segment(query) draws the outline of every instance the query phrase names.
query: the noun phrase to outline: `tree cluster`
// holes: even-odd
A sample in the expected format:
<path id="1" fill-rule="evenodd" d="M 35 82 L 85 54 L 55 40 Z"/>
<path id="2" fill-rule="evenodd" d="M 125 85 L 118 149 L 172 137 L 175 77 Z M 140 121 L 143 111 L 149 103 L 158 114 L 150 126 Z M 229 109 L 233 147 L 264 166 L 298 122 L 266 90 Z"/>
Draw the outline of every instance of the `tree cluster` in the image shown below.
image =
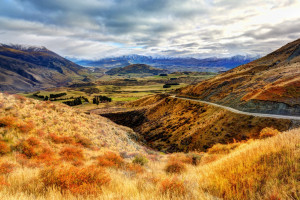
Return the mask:
<path id="1" fill-rule="evenodd" d="M 40 93 L 38 92 L 34 93 L 33 96 L 35 96 L 35 97 L 44 99 L 46 97 L 43 95 L 37 95 Z"/>
<path id="2" fill-rule="evenodd" d="M 74 106 L 82 104 L 81 99 L 79 96 L 78 98 L 76 98 L 72 101 L 66 101 L 62 103 L 64 103 L 70 106 Z"/>
<path id="3" fill-rule="evenodd" d="M 50 98 L 56 98 L 67 95 L 67 93 L 60 93 L 56 94 L 50 94 Z"/>
<path id="4" fill-rule="evenodd" d="M 95 96 L 93 99 L 93 104 L 97 104 L 98 106 L 99 103 L 110 102 L 112 101 L 112 99 L 106 96 L 100 96 L 102 95 L 98 96 Z"/>

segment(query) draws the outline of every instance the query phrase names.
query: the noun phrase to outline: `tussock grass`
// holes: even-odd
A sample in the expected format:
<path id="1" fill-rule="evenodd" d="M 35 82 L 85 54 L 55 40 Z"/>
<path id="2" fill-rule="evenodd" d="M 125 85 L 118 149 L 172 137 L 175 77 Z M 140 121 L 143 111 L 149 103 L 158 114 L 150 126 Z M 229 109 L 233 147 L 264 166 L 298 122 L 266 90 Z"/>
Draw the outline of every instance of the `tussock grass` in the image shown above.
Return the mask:
<path id="1" fill-rule="evenodd" d="M 0 119 L 6 119 L 1 121 L 0 132 L 0 143 L 1 147 L 0 160 L 0 199 L 21 199 L 28 200 L 35 199 L 39 200 L 52 199 L 59 200 L 68 199 L 114 199 L 137 200 L 141 199 L 154 200 L 177 199 L 189 200 L 210 199 L 296 199 L 300 196 L 299 180 L 300 154 L 300 129 L 290 130 L 274 136 L 240 143 L 236 142 L 228 145 L 214 145 L 207 153 L 201 152 L 162 154 L 145 149 L 128 138 L 127 133 L 129 129 L 118 126 L 103 118 L 96 116 L 89 116 L 60 104 L 55 104 L 0 94 Z M 22 131 L 18 125 L 26 122 L 33 122 L 28 131 Z M 169 173 L 168 167 L 172 168 L 175 173 Z M 144 155 L 141 160 L 140 155 Z M 147 159 L 147 164 L 143 161 Z"/>
<path id="2" fill-rule="evenodd" d="M 210 171 L 203 173 L 202 183 L 203 187 L 214 195 L 228 199 L 297 199 L 300 195 L 299 191 L 300 149 L 300 130 L 296 129 L 274 137 L 263 140 L 256 140 L 246 145 L 242 148 L 229 154 L 215 162 L 211 163 Z"/>

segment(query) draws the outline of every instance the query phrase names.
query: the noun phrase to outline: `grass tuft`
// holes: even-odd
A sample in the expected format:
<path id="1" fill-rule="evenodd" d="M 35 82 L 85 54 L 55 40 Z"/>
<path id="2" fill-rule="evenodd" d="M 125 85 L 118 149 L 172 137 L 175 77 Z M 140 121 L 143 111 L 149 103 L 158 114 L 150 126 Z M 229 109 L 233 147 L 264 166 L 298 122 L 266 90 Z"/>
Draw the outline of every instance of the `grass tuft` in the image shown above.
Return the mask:
<path id="1" fill-rule="evenodd" d="M 165 168 L 166 173 L 175 174 L 180 174 L 187 171 L 185 164 L 179 161 L 172 161 L 168 163 L 167 164 Z"/>
<path id="2" fill-rule="evenodd" d="M 105 170 L 105 169 L 93 166 L 85 167 L 81 168 L 72 166 L 73 167 L 64 167 L 56 168 L 52 167 L 44 169 L 40 172 L 40 178 L 47 189 L 54 187 L 59 188 L 62 193 L 70 192 L 75 195 L 81 195 L 85 196 L 89 195 L 96 196 L 102 192 L 102 186 L 107 184 L 111 181 L 110 177 Z"/>
<path id="3" fill-rule="evenodd" d="M 180 180 L 176 177 L 172 178 L 168 178 L 162 181 L 160 187 L 161 191 L 163 194 L 167 194 L 171 196 L 171 197 L 175 197 L 175 196 L 179 195 L 181 196 L 186 194 L 187 192 L 187 190 L 185 186 L 184 187 L 184 182 Z"/>
<path id="4" fill-rule="evenodd" d="M 145 156 L 141 155 L 136 155 L 133 160 L 132 162 L 135 164 L 141 165 L 142 166 L 146 165 L 149 161 Z"/>
<path id="5" fill-rule="evenodd" d="M 74 161 L 83 160 L 84 158 L 83 152 L 82 149 L 77 148 L 73 147 L 67 147 L 63 148 L 60 152 L 61 153 L 59 153 L 63 160 L 70 161 Z"/>
<path id="6" fill-rule="evenodd" d="M 123 166 L 124 165 L 124 161 L 122 157 L 120 155 L 113 152 L 105 152 L 104 155 L 98 157 L 98 165 L 104 167 L 114 167 L 119 168 Z"/>
<path id="7" fill-rule="evenodd" d="M 262 139 L 275 136 L 276 135 L 280 134 L 280 132 L 278 130 L 271 127 L 267 127 L 263 129 L 262 129 L 259 136 L 260 136 L 261 140 Z"/>
<path id="8" fill-rule="evenodd" d="M 0 142 L 0 156 L 6 154 L 10 152 L 10 148 L 5 142 L 1 141 Z"/>

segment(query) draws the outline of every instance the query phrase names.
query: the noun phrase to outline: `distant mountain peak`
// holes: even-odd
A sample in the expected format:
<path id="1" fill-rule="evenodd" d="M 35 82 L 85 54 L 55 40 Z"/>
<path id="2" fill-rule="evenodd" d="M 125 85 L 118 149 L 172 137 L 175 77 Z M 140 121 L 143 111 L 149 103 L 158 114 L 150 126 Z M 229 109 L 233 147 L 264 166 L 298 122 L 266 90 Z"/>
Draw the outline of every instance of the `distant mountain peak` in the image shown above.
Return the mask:
<path id="1" fill-rule="evenodd" d="M 25 45 L 21 44 L 11 44 L 7 45 L 7 44 L 0 43 L 1 48 L 2 47 L 6 47 L 18 50 L 25 51 L 29 51 L 33 52 L 33 51 L 37 52 L 42 51 L 49 51 L 46 47 L 42 46 Z"/>

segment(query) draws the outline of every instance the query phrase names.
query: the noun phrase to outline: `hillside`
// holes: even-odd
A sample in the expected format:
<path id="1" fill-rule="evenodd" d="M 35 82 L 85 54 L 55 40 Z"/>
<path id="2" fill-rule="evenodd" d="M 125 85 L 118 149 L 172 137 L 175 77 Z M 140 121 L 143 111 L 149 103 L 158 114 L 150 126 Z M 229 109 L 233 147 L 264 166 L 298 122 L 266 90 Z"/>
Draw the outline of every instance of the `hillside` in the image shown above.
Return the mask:
<path id="1" fill-rule="evenodd" d="M 174 98 L 164 95 L 156 95 L 143 98 L 139 100 L 127 104 L 131 111 L 101 114 L 119 124 L 131 127 L 145 139 L 150 147 L 165 152 L 175 152 L 182 151 L 187 152 L 195 150 L 200 151 L 205 151 L 212 146 L 217 143 L 227 144 L 236 141 L 248 140 L 254 138 L 258 138 L 261 130 L 266 127 L 273 127 L 281 131 L 288 130 L 292 124 L 292 120 L 276 119 L 251 116 L 233 113 L 224 109 L 198 102 Z"/>
<path id="2" fill-rule="evenodd" d="M 229 144 L 216 144 L 205 152 L 196 152 L 168 154 L 161 154 L 141 146 L 129 138 L 137 137 L 131 129 L 119 126 L 104 118 L 96 115 L 86 115 L 77 110 L 59 103 L 43 102 L 14 95 L 0 94 L 0 198 L 9 200 L 18 199 L 55 199 L 59 200 L 68 199 L 121 199 L 130 200 L 147 199 L 151 200 L 162 199 L 170 199 L 210 200 L 218 198 L 229 199 L 297 199 L 299 195 L 299 156 L 300 128 L 281 133 L 272 129 L 264 129 L 264 136 L 274 136 L 270 138 L 251 140 Z M 141 101 L 134 103 L 148 105 L 160 99 L 148 98 L 147 101 Z"/>
<path id="3" fill-rule="evenodd" d="M 132 64 L 134 65 L 129 65 L 125 67 L 113 68 L 106 72 L 106 74 L 110 75 L 123 74 L 140 74 L 157 75 L 163 73 L 167 73 L 167 70 L 165 70 L 154 68 L 148 65 L 144 64 Z"/>
<path id="4" fill-rule="evenodd" d="M 75 79 L 80 79 L 80 71 L 84 68 L 60 56 L 49 50 L 44 47 L 27 47 L 19 45 L 10 45 L 0 44 L 0 91 L 25 91 L 36 90 L 42 88 L 46 88 L 65 85 Z"/>
<path id="5" fill-rule="evenodd" d="M 242 65 L 208 80 L 200 82 L 199 84 L 186 87 L 177 91 L 179 96 L 186 96 L 196 98 L 229 106 L 245 111 L 293 115 L 300 115 L 300 39 L 297 40 L 286 45 L 264 57 L 244 65 Z"/>

